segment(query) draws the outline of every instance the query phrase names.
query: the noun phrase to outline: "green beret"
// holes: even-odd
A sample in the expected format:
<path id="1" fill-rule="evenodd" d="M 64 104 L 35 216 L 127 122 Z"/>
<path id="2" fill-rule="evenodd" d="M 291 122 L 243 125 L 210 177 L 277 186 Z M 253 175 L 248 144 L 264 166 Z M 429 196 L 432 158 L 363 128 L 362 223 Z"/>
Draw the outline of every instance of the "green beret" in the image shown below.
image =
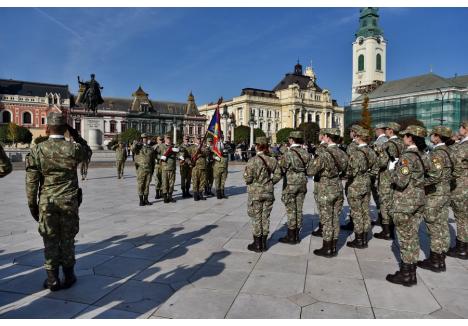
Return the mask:
<path id="1" fill-rule="evenodd" d="M 294 138 L 299 139 L 304 137 L 304 135 L 303 131 L 291 131 L 289 135 L 289 138 Z"/>
<path id="2" fill-rule="evenodd" d="M 398 132 L 402 129 L 401 128 L 400 124 L 399 124 L 395 122 L 389 122 L 386 127 L 393 130 L 394 132 Z"/>
<path id="3" fill-rule="evenodd" d="M 447 127 L 448 126 L 438 125 L 440 126 L 436 126 L 431 130 L 430 134 L 437 134 L 441 136 L 448 137 L 448 138 L 452 137 L 452 132 L 451 128 Z"/>
<path id="4" fill-rule="evenodd" d="M 47 116 L 47 124 L 51 126 L 61 126 L 66 124 L 65 118 L 62 113 L 58 112 L 49 112 Z"/>
<path id="5" fill-rule="evenodd" d="M 423 127 L 415 125 L 410 125 L 404 130 L 399 133 L 402 135 L 409 134 L 420 137 L 426 137 L 427 135 L 426 129 Z"/>

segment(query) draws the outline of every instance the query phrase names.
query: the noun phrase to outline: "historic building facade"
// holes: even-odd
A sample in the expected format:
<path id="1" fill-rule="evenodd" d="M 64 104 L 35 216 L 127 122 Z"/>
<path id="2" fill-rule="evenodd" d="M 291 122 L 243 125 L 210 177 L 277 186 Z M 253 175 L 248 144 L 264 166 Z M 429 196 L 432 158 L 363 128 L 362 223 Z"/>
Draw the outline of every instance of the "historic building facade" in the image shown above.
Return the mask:
<path id="1" fill-rule="evenodd" d="M 318 86 L 317 79 L 312 67 L 307 67 L 304 73 L 301 65 L 297 62 L 292 73 L 287 73 L 283 79 L 271 90 L 267 90 L 252 88 L 243 88 L 239 97 L 224 101 L 221 105 L 223 116 L 223 130 L 228 130 L 227 135 L 232 136 L 233 128 L 240 125 L 249 126 L 253 124 L 254 128 L 261 128 L 269 138 L 275 141 L 277 131 L 283 128 L 295 128 L 304 122 L 316 122 L 321 128 L 332 127 L 337 127 L 343 130 L 344 118 L 344 111 L 332 97 L 330 91 Z M 216 104 L 210 103 L 199 107 L 199 112 L 211 117 L 216 108 Z"/>
<path id="2" fill-rule="evenodd" d="M 49 112 L 61 112 L 68 116 L 72 98 L 69 91 L 68 85 L 62 85 L 41 83 L 15 80 L 0 79 L 0 125 L 12 122 L 20 126 L 27 127 L 31 132 L 34 138 L 45 134 L 45 127 L 47 123 L 46 117 Z"/>

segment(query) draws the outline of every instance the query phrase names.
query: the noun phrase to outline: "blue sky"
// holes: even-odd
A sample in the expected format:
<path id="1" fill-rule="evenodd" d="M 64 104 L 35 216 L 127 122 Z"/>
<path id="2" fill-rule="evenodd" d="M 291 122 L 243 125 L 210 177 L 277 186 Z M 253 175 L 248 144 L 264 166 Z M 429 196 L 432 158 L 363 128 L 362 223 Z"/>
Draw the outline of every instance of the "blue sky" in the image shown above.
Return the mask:
<path id="1" fill-rule="evenodd" d="M 104 87 L 103 96 L 129 97 L 140 84 L 153 100 L 185 101 L 191 89 L 198 105 L 217 100 L 218 97 L 231 98 L 240 94 L 242 88 L 248 87 L 272 89 L 285 74 L 292 71 L 298 57 L 304 66 L 312 62 L 320 87 L 329 89 L 341 105 L 349 101 L 351 96 L 352 44 L 358 24 L 359 8 L 122 8 L 1 8 L 0 13 L 2 28 L 0 35 L 0 78 L 68 84 L 73 93 L 77 90 L 76 75 L 88 79 L 91 72 L 96 73 L 96 78 Z M 427 73 L 432 65 L 433 72 L 443 76 L 468 74 L 468 8 L 380 8 L 380 23 L 387 41 L 387 81 Z"/>

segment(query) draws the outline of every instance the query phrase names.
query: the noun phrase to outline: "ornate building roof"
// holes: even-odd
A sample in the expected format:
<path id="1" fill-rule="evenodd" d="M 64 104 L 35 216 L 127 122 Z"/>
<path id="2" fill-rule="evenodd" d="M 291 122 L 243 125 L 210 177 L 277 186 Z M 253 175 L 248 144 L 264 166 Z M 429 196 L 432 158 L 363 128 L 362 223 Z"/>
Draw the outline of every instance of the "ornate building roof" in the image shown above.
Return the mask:
<path id="1" fill-rule="evenodd" d="M 8 79 L 0 79 L 0 94 L 31 96 L 45 97 L 49 93 L 58 94 L 63 98 L 70 98 L 70 93 L 67 85 L 52 84 L 35 82 L 23 81 Z"/>
<path id="2" fill-rule="evenodd" d="M 312 76 L 302 75 L 302 67 L 298 62 L 294 68 L 294 73 L 287 73 L 283 79 L 274 87 L 273 91 L 276 91 L 286 89 L 293 84 L 298 84 L 300 89 L 306 89 L 315 88 L 317 92 L 322 92 L 322 90 L 316 83 L 316 79 L 315 75 L 311 77 Z"/>
<path id="3" fill-rule="evenodd" d="M 379 19 L 378 8 L 368 7 L 360 9 L 360 19 L 359 17 L 360 26 L 358 30 L 355 35 L 357 37 L 361 36 L 364 37 L 372 37 L 383 36 L 383 31 L 379 25 Z"/>

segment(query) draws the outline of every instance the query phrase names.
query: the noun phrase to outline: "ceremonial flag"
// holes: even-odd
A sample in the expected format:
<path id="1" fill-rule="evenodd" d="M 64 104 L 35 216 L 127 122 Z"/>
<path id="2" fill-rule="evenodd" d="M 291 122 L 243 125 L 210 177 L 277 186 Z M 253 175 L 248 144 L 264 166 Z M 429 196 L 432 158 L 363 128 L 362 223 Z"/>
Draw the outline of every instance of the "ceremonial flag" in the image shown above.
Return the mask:
<path id="1" fill-rule="evenodd" d="M 221 103 L 222 103 L 223 99 L 221 97 L 218 101 L 217 106 L 209 126 L 207 130 L 213 137 L 213 150 L 218 157 L 222 157 L 221 146 L 222 133 L 220 121 L 221 119 L 219 109 Z"/>

